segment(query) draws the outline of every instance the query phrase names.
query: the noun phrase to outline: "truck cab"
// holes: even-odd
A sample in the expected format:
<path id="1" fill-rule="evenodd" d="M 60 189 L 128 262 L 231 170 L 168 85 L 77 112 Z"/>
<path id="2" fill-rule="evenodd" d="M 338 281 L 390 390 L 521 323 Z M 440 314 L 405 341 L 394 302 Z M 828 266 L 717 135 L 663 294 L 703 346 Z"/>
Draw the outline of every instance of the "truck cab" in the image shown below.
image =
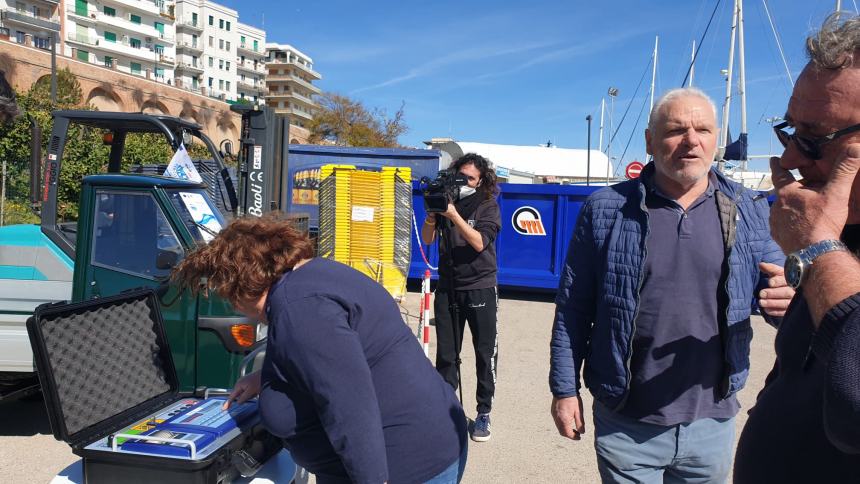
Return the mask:
<path id="1" fill-rule="evenodd" d="M 265 326 L 236 314 L 229 305 L 214 294 L 194 296 L 188 291 L 180 291 L 169 279 L 171 270 L 189 251 L 211 239 L 239 209 L 236 195 L 219 151 L 197 125 L 175 117 L 90 111 L 56 111 L 43 171 L 40 166 L 40 136 L 34 132 L 32 173 L 42 173 L 41 180 L 32 180 L 33 201 L 41 216 L 41 224 L 0 227 L 0 288 L 5 288 L 0 299 L 0 376 L 0 398 L 35 382 L 35 370 L 25 328 L 26 319 L 38 304 L 63 300 L 77 301 L 114 295 L 133 288 L 150 287 L 158 293 L 164 323 L 180 383 L 180 391 L 193 391 L 200 387 L 230 387 L 235 381 L 244 355 L 264 342 Z M 174 151 L 195 141 L 205 146 L 217 171 L 210 174 L 219 184 L 206 184 L 154 175 L 121 173 L 125 138 L 131 133 L 160 133 Z M 107 173 L 82 177 L 78 220 L 58 220 L 57 194 L 66 143 L 71 125 L 81 125 L 102 131 L 105 143 L 110 145 Z"/>

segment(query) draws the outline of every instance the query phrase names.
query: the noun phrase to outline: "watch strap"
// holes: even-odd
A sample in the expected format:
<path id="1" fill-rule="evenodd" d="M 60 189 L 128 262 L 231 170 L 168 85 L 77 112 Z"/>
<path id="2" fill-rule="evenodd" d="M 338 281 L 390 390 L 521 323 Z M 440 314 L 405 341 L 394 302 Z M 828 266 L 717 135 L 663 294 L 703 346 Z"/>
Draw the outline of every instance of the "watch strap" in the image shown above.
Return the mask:
<path id="1" fill-rule="evenodd" d="M 841 241 L 836 239 L 828 239 L 813 244 L 799 251 L 798 256 L 806 263 L 810 264 L 818 257 L 829 252 L 841 250 L 848 251 L 848 247 Z"/>

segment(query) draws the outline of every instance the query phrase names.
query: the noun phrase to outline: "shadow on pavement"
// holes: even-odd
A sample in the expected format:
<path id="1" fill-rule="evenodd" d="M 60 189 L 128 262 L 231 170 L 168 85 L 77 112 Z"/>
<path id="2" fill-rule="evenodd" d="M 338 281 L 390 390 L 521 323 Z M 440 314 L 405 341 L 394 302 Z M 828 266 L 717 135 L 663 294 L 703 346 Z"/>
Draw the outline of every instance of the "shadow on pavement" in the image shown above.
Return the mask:
<path id="1" fill-rule="evenodd" d="M 41 394 L 37 394 L 23 399 L 9 402 L 0 403 L 0 436 L 31 436 L 39 434 L 52 435 L 52 431 Z"/>

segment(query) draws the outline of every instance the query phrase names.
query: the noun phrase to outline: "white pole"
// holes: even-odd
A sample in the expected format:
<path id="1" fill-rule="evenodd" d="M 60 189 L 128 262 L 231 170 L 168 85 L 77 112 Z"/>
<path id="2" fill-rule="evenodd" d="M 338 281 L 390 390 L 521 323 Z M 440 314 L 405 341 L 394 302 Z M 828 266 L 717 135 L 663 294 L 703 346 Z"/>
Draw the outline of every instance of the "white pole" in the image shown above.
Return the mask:
<path id="1" fill-rule="evenodd" d="M 659 36 L 655 36 L 655 42 L 653 56 L 652 76 L 651 85 L 650 99 L 649 114 L 649 118 L 654 106 L 654 100 L 656 80 L 656 76 L 658 59 L 658 52 Z M 647 148 L 646 152 L 642 159 L 645 161 L 647 160 Z"/>
<path id="2" fill-rule="evenodd" d="M 607 185 L 610 179 L 611 161 L 611 145 L 613 134 L 613 123 L 614 101 L 615 96 L 610 95 L 610 101 L 609 124 L 609 139 L 607 145 L 606 155 L 607 157 L 607 168 L 606 179 Z"/>
<path id="3" fill-rule="evenodd" d="M 836 5 L 835 10 L 836 12 L 840 12 L 842 10 L 841 5 L 841 0 L 836 0 Z"/>
<path id="4" fill-rule="evenodd" d="M 723 158 L 728 138 L 728 127 L 732 89 L 732 82 L 734 58 L 736 36 L 738 15 L 738 4 L 739 0 L 735 0 L 734 5 L 732 27 L 731 31 L 730 52 L 727 72 L 726 91 L 723 108 L 723 115 L 721 127 L 719 148 L 718 152 L 720 159 L 718 163 L 721 172 L 724 167 L 724 162 Z"/>
<path id="5" fill-rule="evenodd" d="M 743 0 L 738 0 L 738 23 L 739 27 L 738 31 L 739 49 L 739 92 L 741 103 L 741 133 L 747 133 L 747 112 L 745 86 L 745 59 L 744 36 L 744 25 Z M 744 159 L 740 160 L 742 171 L 746 171 L 747 165 L 746 154 L 744 154 Z"/>
<path id="6" fill-rule="evenodd" d="M 598 146 L 600 151 L 603 151 L 603 146 L 604 124 L 605 100 L 605 98 L 602 98 L 601 103 L 600 125 L 599 130 L 599 141 Z"/>
<path id="7" fill-rule="evenodd" d="M 691 60 L 690 75 L 688 84 L 688 88 L 693 86 L 693 81 L 695 66 L 696 41 L 694 39 L 692 43 Z"/>
<path id="8" fill-rule="evenodd" d="M 654 102 L 655 87 L 657 67 L 658 54 L 658 50 L 659 36 L 655 36 L 655 42 L 653 56 L 652 76 L 651 85 L 650 100 L 649 113 L 653 110 Z"/>

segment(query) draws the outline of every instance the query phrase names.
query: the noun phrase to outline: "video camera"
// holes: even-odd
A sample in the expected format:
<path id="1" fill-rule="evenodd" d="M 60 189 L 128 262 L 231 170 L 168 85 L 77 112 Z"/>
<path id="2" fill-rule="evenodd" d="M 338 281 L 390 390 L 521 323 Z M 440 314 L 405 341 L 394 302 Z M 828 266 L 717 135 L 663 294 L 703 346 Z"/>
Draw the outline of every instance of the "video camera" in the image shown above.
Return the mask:
<path id="1" fill-rule="evenodd" d="M 446 169 L 438 172 L 437 177 L 431 181 L 428 177 L 423 177 L 420 181 L 421 189 L 423 193 L 425 210 L 428 213 L 436 213 L 445 212 L 449 204 L 455 202 L 459 197 L 459 191 L 461 186 L 467 185 L 467 179 L 465 175 L 451 169 Z"/>

